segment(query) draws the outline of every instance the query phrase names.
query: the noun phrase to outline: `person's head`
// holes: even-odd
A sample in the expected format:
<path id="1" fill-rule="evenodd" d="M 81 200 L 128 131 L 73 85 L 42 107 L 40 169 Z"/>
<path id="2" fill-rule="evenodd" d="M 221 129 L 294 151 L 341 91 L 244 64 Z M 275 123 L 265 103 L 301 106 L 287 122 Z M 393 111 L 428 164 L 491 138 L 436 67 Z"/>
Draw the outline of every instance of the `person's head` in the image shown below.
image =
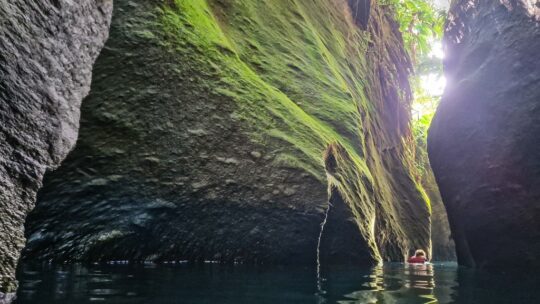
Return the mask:
<path id="1" fill-rule="evenodd" d="M 425 251 L 421 249 L 417 249 L 415 252 L 415 256 L 418 257 L 424 257 L 426 256 Z"/>

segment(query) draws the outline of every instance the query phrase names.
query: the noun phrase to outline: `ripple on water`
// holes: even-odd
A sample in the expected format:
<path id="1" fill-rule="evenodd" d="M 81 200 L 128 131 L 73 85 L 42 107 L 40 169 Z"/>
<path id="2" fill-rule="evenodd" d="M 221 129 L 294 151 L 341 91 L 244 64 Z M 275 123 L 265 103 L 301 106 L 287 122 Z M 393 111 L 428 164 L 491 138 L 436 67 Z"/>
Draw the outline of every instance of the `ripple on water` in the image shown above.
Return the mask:
<path id="1" fill-rule="evenodd" d="M 368 269 L 343 268 L 323 269 L 324 280 L 318 280 L 316 267 L 250 267 L 246 265 L 227 266 L 211 264 L 196 266 L 187 264 L 165 265 L 128 265 L 124 264 L 81 266 L 36 266 L 26 264 L 21 267 L 19 273 L 20 286 L 17 304 L 78 304 L 95 302 L 117 304 L 128 303 L 132 304 L 145 303 L 161 304 L 184 303 L 374 303 L 540 303 L 539 279 L 529 274 L 498 274 L 462 269 L 453 264 L 444 264 L 413 266 L 402 264 L 388 264 Z"/>

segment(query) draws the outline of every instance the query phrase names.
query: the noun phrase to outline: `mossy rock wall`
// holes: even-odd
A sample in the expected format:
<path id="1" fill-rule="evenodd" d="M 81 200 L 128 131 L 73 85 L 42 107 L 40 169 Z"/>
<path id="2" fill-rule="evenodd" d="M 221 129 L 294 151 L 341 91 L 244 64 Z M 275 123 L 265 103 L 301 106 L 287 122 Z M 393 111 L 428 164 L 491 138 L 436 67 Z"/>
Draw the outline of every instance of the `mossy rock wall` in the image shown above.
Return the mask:
<path id="1" fill-rule="evenodd" d="M 342 0 L 290 1 L 213 0 L 135 1 L 117 0 L 110 38 L 94 68 L 94 79 L 90 96 L 83 102 L 80 134 L 77 146 L 59 170 L 47 176 L 36 207 L 27 223 L 28 242 L 25 252 L 26 258 L 69 261 L 80 260 L 171 260 L 175 259 L 314 264 L 319 233 L 329 199 L 328 189 L 335 189 L 343 208 L 327 223 L 329 231 L 344 221 L 351 223 L 345 234 L 334 237 L 358 239 L 361 246 L 354 263 L 370 264 L 384 260 L 402 260 L 412 249 L 429 247 L 429 207 L 422 189 L 414 180 L 409 125 L 410 91 L 408 81 L 410 64 L 390 8 L 376 4 Z M 325 171 L 324 151 L 336 160 L 330 172 Z"/>
<path id="2" fill-rule="evenodd" d="M 430 257 L 432 261 L 456 261 L 456 253 L 455 246 L 450 229 L 447 213 L 441 197 L 439 189 L 428 158 L 427 143 L 428 130 L 434 114 L 427 114 L 413 122 L 413 131 L 416 142 L 415 157 L 415 162 L 417 167 L 418 179 L 430 200 L 431 210 L 431 230 L 432 252 Z"/>

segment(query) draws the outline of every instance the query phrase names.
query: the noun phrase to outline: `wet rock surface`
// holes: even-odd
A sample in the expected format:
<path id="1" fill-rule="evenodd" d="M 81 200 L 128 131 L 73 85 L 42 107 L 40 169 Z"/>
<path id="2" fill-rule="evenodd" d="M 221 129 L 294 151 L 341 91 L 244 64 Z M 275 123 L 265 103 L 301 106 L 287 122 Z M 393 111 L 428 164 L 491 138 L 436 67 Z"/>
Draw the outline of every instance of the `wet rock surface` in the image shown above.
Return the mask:
<path id="1" fill-rule="evenodd" d="M 28 242 L 24 254 L 27 259 L 67 261 L 124 260 L 207 260 L 279 263 L 314 263 L 319 232 L 328 201 L 328 181 L 323 162 L 323 153 L 331 143 L 338 142 L 347 152 L 348 158 L 337 170 L 337 186 L 348 206 L 340 216 L 350 219 L 368 245 L 365 263 L 383 260 L 400 260 L 412 249 L 429 245 L 429 215 L 425 201 L 411 176 L 410 158 L 406 151 L 408 128 L 407 104 L 410 100 L 407 78 L 410 65 L 402 47 L 396 24 L 377 6 L 367 24 L 374 38 L 369 46 L 345 2 L 320 2 L 308 5 L 286 1 L 214 1 L 159 3 L 148 1 L 139 2 L 115 0 L 115 10 L 109 40 L 95 65 L 92 91 L 83 103 L 80 134 L 77 146 L 58 170 L 47 175 L 37 206 L 27 221 Z"/>
<path id="2" fill-rule="evenodd" d="M 448 85 L 431 127 L 428 140 L 430 160 L 445 204 L 456 245 L 458 261 L 461 265 L 491 268 L 540 267 L 540 261 L 540 209 L 538 204 L 540 196 L 540 106 L 540 62 L 538 58 L 540 39 L 539 8 L 530 1 L 457 1 L 452 7 L 445 37 L 447 58 L 445 63 Z"/>
<path id="3" fill-rule="evenodd" d="M 0 292 L 13 290 L 15 286 L 14 272 L 20 251 L 24 245 L 23 227 L 26 215 L 33 207 L 36 194 L 46 170 L 57 167 L 76 141 L 79 118 L 79 108 L 82 98 L 88 93 L 91 77 L 91 67 L 107 36 L 109 19 L 112 11 L 112 1 L 17 1 L 4 0 L 0 2 L 0 96 L 0 283 Z"/>
<path id="4" fill-rule="evenodd" d="M 322 229 L 319 251 L 320 253 L 320 265 L 330 265 L 334 264 L 341 265 L 367 265 L 377 263 L 377 257 L 372 256 L 372 252 L 361 232 L 357 223 L 352 209 L 343 199 L 336 188 L 332 188 L 330 194 L 330 203 L 327 217 Z"/>
<path id="5" fill-rule="evenodd" d="M 425 173 L 422 182 L 422 184 L 426 192 L 430 199 L 431 207 L 431 230 L 432 252 L 430 258 L 433 261 L 456 261 L 456 254 L 455 245 L 450 228 L 447 213 L 434 177 L 431 168 Z"/>

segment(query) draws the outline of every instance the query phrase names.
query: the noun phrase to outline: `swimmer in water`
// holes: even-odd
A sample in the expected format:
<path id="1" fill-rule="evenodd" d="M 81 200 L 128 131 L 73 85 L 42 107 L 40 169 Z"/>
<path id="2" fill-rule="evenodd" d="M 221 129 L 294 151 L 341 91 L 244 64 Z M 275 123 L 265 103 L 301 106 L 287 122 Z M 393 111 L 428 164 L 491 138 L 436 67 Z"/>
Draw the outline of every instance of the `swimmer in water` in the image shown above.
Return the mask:
<path id="1" fill-rule="evenodd" d="M 428 262 L 427 258 L 426 257 L 425 251 L 421 249 L 417 249 L 419 250 L 416 250 L 414 256 L 410 257 L 407 261 L 408 263 L 415 264 L 422 264 Z"/>

